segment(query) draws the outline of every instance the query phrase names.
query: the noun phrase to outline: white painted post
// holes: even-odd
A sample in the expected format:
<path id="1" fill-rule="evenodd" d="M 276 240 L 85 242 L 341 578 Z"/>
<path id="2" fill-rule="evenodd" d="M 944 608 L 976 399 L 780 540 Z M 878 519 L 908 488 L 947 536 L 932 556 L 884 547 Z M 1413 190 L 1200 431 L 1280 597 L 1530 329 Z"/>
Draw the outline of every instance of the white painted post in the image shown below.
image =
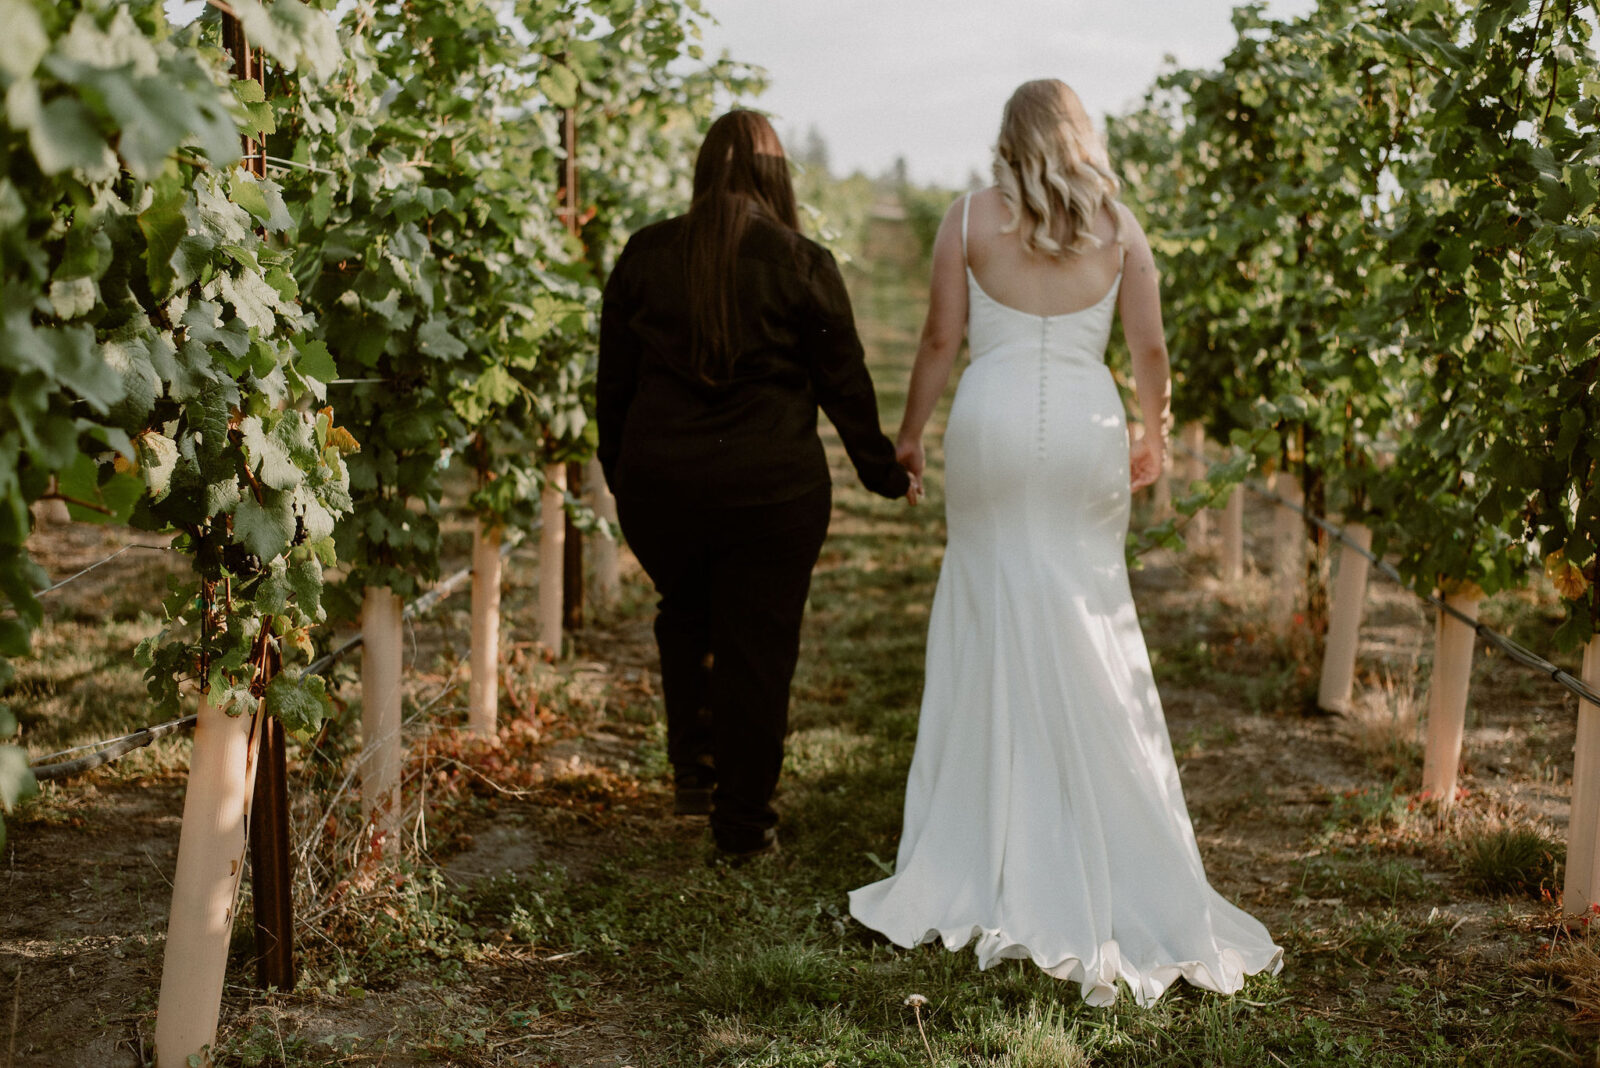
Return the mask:
<path id="1" fill-rule="evenodd" d="M 565 464 L 554 463 L 545 466 L 546 484 L 541 496 L 541 532 L 539 566 L 538 640 L 552 656 L 559 658 L 562 651 L 563 582 L 565 526 L 564 498 L 566 483 Z"/>
<path id="2" fill-rule="evenodd" d="M 402 725 L 402 604 L 399 596 L 387 587 L 367 587 L 363 606 L 362 711 L 361 799 L 364 818 L 373 824 L 381 850 L 393 849 L 398 841 L 401 815 Z"/>
<path id="3" fill-rule="evenodd" d="M 1440 610 L 1437 614 L 1434 661 L 1429 689 L 1428 714 L 1422 788 L 1425 795 L 1436 799 L 1444 810 L 1453 805 L 1460 761 L 1476 634 L 1472 627 Z M 1445 596 L 1446 603 L 1476 621 L 1482 595 L 1474 586 Z"/>
<path id="4" fill-rule="evenodd" d="M 1274 618 L 1280 626 L 1286 626 L 1292 618 L 1304 587 L 1305 551 L 1306 546 L 1305 521 L 1300 513 L 1279 503 L 1276 509 L 1272 608 Z M 1303 494 L 1299 479 L 1288 471 L 1280 471 L 1274 476 L 1273 490 L 1280 497 L 1297 506 L 1303 502 Z"/>
<path id="5" fill-rule="evenodd" d="M 1237 582 L 1243 578 L 1245 556 L 1243 526 L 1243 509 L 1246 490 L 1243 485 L 1236 485 L 1230 493 L 1222 515 L 1222 579 L 1229 582 Z"/>
<path id="6" fill-rule="evenodd" d="M 215 1043 L 237 892 L 246 853 L 246 826 L 255 770 L 253 737 L 260 713 L 231 716 L 212 708 L 202 694 L 198 711 L 180 838 L 155 1030 L 155 1053 L 157 1068 L 182 1068 L 190 1056 L 199 1055 L 210 1065 L 201 1049 Z"/>
<path id="7" fill-rule="evenodd" d="M 1370 567 L 1368 557 L 1342 543 L 1340 548 L 1318 697 L 1319 707 L 1329 712 L 1344 713 L 1350 710 L 1361 620 L 1363 613 Z M 1345 536 L 1363 549 L 1370 549 L 1372 538 L 1371 530 L 1360 523 L 1349 523 L 1344 528 Z"/>
<path id="8" fill-rule="evenodd" d="M 1600 903 L 1600 706 L 1580 699 L 1574 760 L 1563 907 L 1568 916 L 1592 915 L 1594 907 Z M 1600 690 L 1600 633 L 1587 643 L 1583 659 L 1582 679 L 1590 687 Z"/>
<path id="9" fill-rule="evenodd" d="M 480 519 L 474 538 L 472 555 L 471 636 L 468 724 L 469 731 L 483 739 L 494 740 L 497 736 L 497 709 L 499 686 L 500 603 L 502 580 L 502 529 Z"/>
<path id="10" fill-rule="evenodd" d="M 618 544 L 612 537 L 598 535 L 592 539 L 594 570 L 594 601 L 597 608 L 604 608 L 615 603 L 620 593 L 620 574 L 618 558 Z M 605 480 L 603 471 L 598 459 L 590 458 L 585 484 L 589 487 L 591 507 L 602 520 L 614 525 L 617 520 L 616 502 Z"/>
<path id="11" fill-rule="evenodd" d="M 1186 423 L 1180 436 L 1185 448 L 1184 479 L 1183 489 L 1186 494 L 1190 483 L 1205 477 L 1207 470 L 1207 464 L 1204 457 L 1205 427 L 1197 421 Z M 1186 539 L 1192 546 L 1202 546 L 1210 540 L 1211 528 L 1211 510 L 1202 508 L 1191 517 L 1186 533 Z"/>

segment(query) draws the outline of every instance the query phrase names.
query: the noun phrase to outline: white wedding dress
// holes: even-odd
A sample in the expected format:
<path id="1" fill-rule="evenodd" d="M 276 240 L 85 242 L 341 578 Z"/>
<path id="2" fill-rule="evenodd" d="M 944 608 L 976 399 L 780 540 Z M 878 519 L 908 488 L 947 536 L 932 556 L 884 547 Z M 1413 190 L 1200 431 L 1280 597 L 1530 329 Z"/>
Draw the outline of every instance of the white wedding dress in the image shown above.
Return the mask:
<path id="1" fill-rule="evenodd" d="M 923 698 L 894 875 L 850 893 L 851 914 L 902 947 L 939 939 L 953 951 L 975 939 L 980 969 L 1002 958 L 1030 958 L 1053 977 L 1079 982 L 1086 1002 L 1111 1004 L 1122 979 L 1141 1005 L 1154 1001 L 1180 976 L 1208 990 L 1236 993 L 1246 975 L 1281 968 L 1281 953 L 1262 924 L 1210 888 L 1191 826 L 1124 563 L 1130 503 L 1127 430 L 1121 397 L 1104 361 L 1121 274 L 1098 304 L 1071 314 L 1038 317 L 1001 304 L 987 295 L 968 268 L 970 365 L 960 381 L 945 435 L 948 543 L 930 617 Z"/>

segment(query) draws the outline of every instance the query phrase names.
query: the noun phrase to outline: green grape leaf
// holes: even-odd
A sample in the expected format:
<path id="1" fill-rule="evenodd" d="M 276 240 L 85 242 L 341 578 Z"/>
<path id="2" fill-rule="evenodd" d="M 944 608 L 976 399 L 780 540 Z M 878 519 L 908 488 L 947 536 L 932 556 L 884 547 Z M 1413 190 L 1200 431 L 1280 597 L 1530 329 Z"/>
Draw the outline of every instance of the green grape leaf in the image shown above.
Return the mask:
<path id="1" fill-rule="evenodd" d="M 158 502 L 167 495 L 179 460 L 178 446 L 173 440 L 154 430 L 140 435 L 133 441 L 140 469 L 152 499 Z"/>
<path id="2" fill-rule="evenodd" d="M 95 79 L 109 109 L 121 127 L 117 148 L 129 171 L 149 181 L 161 173 L 167 158 L 201 122 L 190 93 L 179 91 L 155 78 L 129 78 L 120 71 L 102 71 Z"/>
<path id="3" fill-rule="evenodd" d="M 59 475 L 60 492 L 67 501 L 69 514 L 75 521 L 101 523 L 126 523 L 136 503 L 146 492 L 145 481 L 130 474 L 115 472 L 102 482 L 102 467 L 90 456 L 79 454 Z"/>
<path id="4" fill-rule="evenodd" d="M 173 262 L 181 241 L 187 235 L 188 223 L 183 210 L 189 199 L 188 194 L 176 177 L 168 174 L 152 184 L 153 196 L 150 204 L 138 217 L 138 224 L 146 239 L 145 264 L 152 291 L 159 297 L 171 292 L 176 278 Z"/>
<path id="5" fill-rule="evenodd" d="M 342 55 L 333 23 L 321 12 L 313 10 L 298 0 L 273 0 L 269 8 L 257 0 L 239 0 L 233 6 L 249 39 L 293 71 L 303 65 L 316 79 L 327 79 L 338 68 Z"/>
<path id="6" fill-rule="evenodd" d="M 204 492 L 205 518 L 211 518 L 220 513 L 231 513 L 241 501 L 241 491 L 237 478 L 230 478 L 206 484 Z"/>
<path id="7" fill-rule="evenodd" d="M 269 334 L 276 326 L 276 309 L 280 302 L 280 297 L 259 274 L 247 270 L 236 274 L 225 272 L 219 276 L 220 291 L 224 299 L 233 306 L 235 313 L 243 324 Z"/>
<path id="8" fill-rule="evenodd" d="M 93 280 L 87 277 L 79 277 L 64 281 L 52 281 L 49 288 L 49 299 L 56 316 L 63 320 L 71 320 L 88 314 L 97 305 L 99 296 L 98 289 Z"/>
<path id="9" fill-rule="evenodd" d="M 425 354 L 447 360 L 456 360 L 467 353 L 467 346 L 450 332 L 447 322 L 439 319 L 430 319 L 419 328 L 417 334 L 419 350 Z"/>
<path id="10" fill-rule="evenodd" d="M 6 28 L 0 36 L 0 70 L 14 80 L 26 79 L 32 75 L 43 57 L 49 51 L 50 43 L 35 6 L 25 0 L 0 0 L 0 24 Z"/>
<path id="11" fill-rule="evenodd" d="M 323 586 L 322 566 L 314 559 L 306 559 L 289 566 L 287 578 L 297 604 L 302 611 L 320 619 L 320 604 Z"/>
<path id="12" fill-rule="evenodd" d="M 271 561 L 266 572 L 261 579 L 252 598 L 255 609 L 264 616 L 280 613 L 288 606 L 291 589 L 287 576 L 287 567 L 283 559 L 279 558 Z"/>
<path id="13" fill-rule="evenodd" d="M 234 202 L 248 211 L 270 231 L 281 232 L 290 229 L 294 222 L 288 213 L 283 201 L 280 188 L 272 182 L 261 180 L 243 170 L 234 170 L 229 178 L 229 196 Z"/>
<path id="14" fill-rule="evenodd" d="M 20 619 L 0 619 L 0 655 L 15 658 L 30 656 L 32 651 L 31 642 L 32 628 Z"/>
<path id="15" fill-rule="evenodd" d="M 569 108 L 576 105 L 579 82 L 578 76 L 568 67 L 559 64 L 551 66 L 537 77 L 538 88 L 552 106 L 560 108 Z"/>
<path id="16" fill-rule="evenodd" d="M 9 814 L 23 800 L 37 793 L 37 785 L 29 768 L 26 751 L 15 745 L 0 745 L 0 809 Z"/>
<path id="17" fill-rule="evenodd" d="M 265 490 L 260 504 L 251 494 L 243 496 L 233 514 L 234 539 L 263 561 L 269 561 L 281 555 L 288 546 L 295 532 L 295 519 L 290 494 L 281 491 Z"/>
<path id="18" fill-rule="evenodd" d="M 207 346 L 218 345 L 234 357 L 242 357 L 248 349 L 249 343 L 248 330 L 240 319 L 231 319 L 225 328 L 219 324 L 223 306 L 212 301 L 197 301 L 189 305 L 181 320 L 188 338 Z"/>
<path id="19" fill-rule="evenodd" d="M 280 673 L 268 685 L 265 692 L 265 711 L 282 721 L 285 729 L 302 738 L 309 736 L 318 730 L 325 719 L 333 713 L 332 704 L 326 692 L 324 680 L 318 675 L 302 674 L 294 678 L 287 673 Z"/>
<path id="20" fill-rule="evenodd" d="M 116 173 L 117 161 L 89 112 L 79 101 L 70 97 L 57 97 L 42 106 L 33 121 L 27 125 L 30 146 L 41 171 L 48 176 L 79 169 L 90 182 L 108 179 Z"/>
<path id="21" fill-rule="evenodd" d="M 296 369 L 303 375 L 323 383 L 329 383 L 338 377 L 338 371 L 332 356 L 325 342 L 318 340 L 297 343 L 298 355 Z"/>
<path id="22" fill-rule="evenodd" d="M 243 420 L 240 426 L 243 447 L 251 470 L 257 473 L 262 484 L 277 490 L 290 490 L 300 482 L 303 475 L 292 459 L 289 448 L 277 433 L 268 431 L 260 417 L 252 416 Z M 274 554 L 261 554 L 264 559 Z"/>

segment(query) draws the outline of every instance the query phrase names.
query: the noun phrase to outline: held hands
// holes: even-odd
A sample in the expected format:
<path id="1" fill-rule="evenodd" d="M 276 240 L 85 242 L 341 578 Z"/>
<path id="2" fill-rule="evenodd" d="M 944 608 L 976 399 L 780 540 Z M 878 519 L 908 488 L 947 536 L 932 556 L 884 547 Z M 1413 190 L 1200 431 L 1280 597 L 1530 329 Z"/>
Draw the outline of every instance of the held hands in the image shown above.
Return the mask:
<path id="1" fill-rule="evenodd" d="M 1147 439 L 1141 438 L 1130 443 L 1130 479 L 1132 491 L 1136 492 L 1155 483 L 1161 474 L 1164 466 L 1164 449 L 1155 448 Z"/>
<path id="2" fill-rule="evenodd" d="M 901 440 L 896 446 L 896 459 L 907 472 L 910 478 L 910 485 L 906 494 L 906 499 L 910 505 L 916 505 L 925 497 L 922 476 L 925 465 L 925 454 L 922 442 L 918 439 L 913 441 Z"/>

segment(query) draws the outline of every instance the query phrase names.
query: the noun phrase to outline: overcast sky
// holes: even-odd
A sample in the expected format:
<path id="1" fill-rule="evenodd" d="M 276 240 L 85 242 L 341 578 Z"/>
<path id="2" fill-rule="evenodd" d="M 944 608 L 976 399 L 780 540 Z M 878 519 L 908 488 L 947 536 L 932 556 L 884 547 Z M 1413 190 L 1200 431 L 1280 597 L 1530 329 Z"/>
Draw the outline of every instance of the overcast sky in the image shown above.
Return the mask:
<path id="1" fill-rule="evenodd" d="M 880 173 L 904 155 L 914 180 L 962 188 L 973 169 L 986 176 L 1003 103 L 1018 84 L 1035 77 L 1059 77 L 1075 88 L 1095 120 L 1135 104 L 1171 54 L 1184 66 L 1215 65 L 1235 41 L 1230 16 L 1236 0 L 730 0 L 706 0 L 716 24 L 705 29 L 708 54 L 726 49 L 734 59 L 766 67 L 772 85 L 755 104 L 774 115 L 779 133 L 792 143 L 814 124 L 829 144 L 832 171 Z M 1288 18 L 1313 9 L 1315 0 L 1267 0 L 1268 14 Z"/>

